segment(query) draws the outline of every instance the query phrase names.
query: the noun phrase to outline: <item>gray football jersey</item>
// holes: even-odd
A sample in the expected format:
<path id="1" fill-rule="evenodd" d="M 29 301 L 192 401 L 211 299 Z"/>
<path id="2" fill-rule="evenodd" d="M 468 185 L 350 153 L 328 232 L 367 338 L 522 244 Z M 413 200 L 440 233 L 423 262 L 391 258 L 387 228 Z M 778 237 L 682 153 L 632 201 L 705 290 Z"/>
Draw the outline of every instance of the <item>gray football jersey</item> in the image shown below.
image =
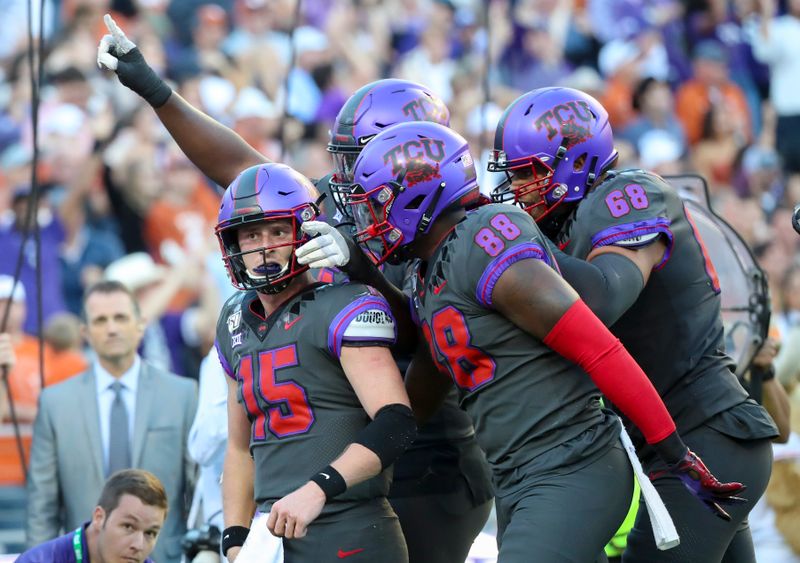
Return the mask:
<path id="1" fill-rule="evenodd" d="M 566 253 L 584 260 L 594 249 L 609 245 L 636 248 L 662 237 L 667 242 L 667 250 L 661 263 L 654 268 L 647 284 L 635 302 L 611 328 L 650 379 L 663 400 L 681 432 L 688 432 L 718 413 L 745 402 L 748 396 L 733 373 L 733 362 L 724 352 L 724 333 L 720 310 L 720 287 L 716 272 L 690 214 L 683 204 L 674 188 L 657 175 L 641 170 L 627 170 L 613 173 L 589 194 L 565 226 L 559 244 Z M 762 420 L 737 436 L 747 438 L 764 437 L 770 431 L 767 417 L 761 416 Z M 632 437 L 641 445 L 645 442 L 638 430 L 629 425 Z"/>
<path id="2" fill-rule="evenodd" d="M 255 291 L 241 292 L 228 299 L 219 317 L 216 343 L 224 370 L 238 382 L 238 397 L 251 422 L 251 452 L 255 461 L 255 499 L 262 510 L 268 510 L 272 503 L 306 483 L 311 476 L 338 457 L 370 421 L 340 365 L 339 358 L 343 346 L 392 346 L 396 337 L 394 319 L 384 298 L 366 286 L 355 284 L 315 284 L 293 297 L 266 319 Z M 388 469 L 378 476 L 351 488 L 336 500 L 356 500 L 385 496 L 388 492 L 390 476 Z"/>
<path id="3" fill-rule="evenodd" d="M 492 467 L 496 485 L 507 490 L 525 478 L 568 465 L 586 463 L 598 453 L 607 450 L 617 440 L 618 426 L 615 418 L 600 408 L 599 391 L 585 372 L 547 347 L 543 342 L 524 331 L 493 309 L 492 293 L 497 280 L 511 264 L 524 259 L 541 260 L 556 269 L 555 263 L 536 224 L 525 212 L 511 206 L 491 204 L 470 212 L 450 233 L 427 264 L 420 264 L 414 278 L 413 300 L 415 313 L 439 369 L 453 378 L 461 406 L 472 416 L 478 441 Z"/>

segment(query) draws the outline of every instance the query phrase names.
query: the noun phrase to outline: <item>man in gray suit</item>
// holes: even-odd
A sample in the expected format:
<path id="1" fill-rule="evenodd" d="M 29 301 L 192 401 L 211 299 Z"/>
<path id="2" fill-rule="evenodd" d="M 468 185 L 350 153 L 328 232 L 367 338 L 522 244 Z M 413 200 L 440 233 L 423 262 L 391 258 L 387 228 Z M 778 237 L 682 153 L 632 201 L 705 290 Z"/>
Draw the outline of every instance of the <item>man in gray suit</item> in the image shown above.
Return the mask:
<path id="1" fill-rule="evenodd" d="M 187 451 L 187 439 L 196 409 L 196 382 L 156 369 L 140 359 L 137 352 L 145 326 L 132 293 L 117 281 L 103 281 L 90 288 L 84 300 L 84 335 L 97 357 L 89 371 L 43 390 L 34 427 L 28 488 L 27 543 L 31 546 L 56 537 L 64 530 L 76 529 L 91 512 L 108 476 L 119 469 L 130 467 L 148 470 L 161 480 L 167 493 L 170 509 L 152 557 L 159 563 L 179 563 L 181 556 L 180 539 L 185 531 L 186 511 L 194 469 Z"/>

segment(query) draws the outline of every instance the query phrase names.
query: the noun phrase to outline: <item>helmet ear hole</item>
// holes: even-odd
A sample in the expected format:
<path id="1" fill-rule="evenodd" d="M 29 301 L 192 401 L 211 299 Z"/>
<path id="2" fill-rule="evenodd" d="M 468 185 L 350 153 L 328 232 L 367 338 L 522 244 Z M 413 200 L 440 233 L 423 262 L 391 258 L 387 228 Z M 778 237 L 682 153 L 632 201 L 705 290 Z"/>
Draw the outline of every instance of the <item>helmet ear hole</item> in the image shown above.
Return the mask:
<path id="1" fill-rule="evenodd" d="M 577 158 L 575 160 L 573 164 L 573 171 L 577 173 L 578 172 L 582 172 L 585 166 L 587 159 L 588 153 L 583 153 Z"/>
<path id="2" fill-rule="evenodd" d="M 413 199 L 409 204 L 405 206 L 405 210 L 414 210 L 419 209 L 424 201 L 426 196 L 424 194 L 420 194 Z"/>

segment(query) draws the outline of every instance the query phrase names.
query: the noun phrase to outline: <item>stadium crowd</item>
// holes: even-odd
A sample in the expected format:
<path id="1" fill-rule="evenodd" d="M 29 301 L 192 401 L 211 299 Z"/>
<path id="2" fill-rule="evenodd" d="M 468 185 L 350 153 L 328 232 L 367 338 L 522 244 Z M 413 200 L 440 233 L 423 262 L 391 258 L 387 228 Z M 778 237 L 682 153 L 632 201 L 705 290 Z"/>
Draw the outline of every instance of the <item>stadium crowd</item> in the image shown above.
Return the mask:
<path id="1" fill-rule="evenodd" d="M 187 101 L 230 128 L 272 161 L 286 163 L 311 179 L 326 176 L 332 165 L 326 147 L 333 120 L 350 95 L 365 84 L 387 76 L 424 83 L 449 106 L 451 126 L 471 144 L 482 189 L 488 195 L 502 175 L 486 171 L 496 126 L 504 109 L 523 92 L 547 86 L 568 86 L 594 95 L 608 110 L 620 158 L 617 168 L 643 167 L 663 175 L 698 173 L 707 180 L 714 207 L 748 243 L 768 277 L 772 303 L 775 376 L 794 398 L 793 431 L 800 433 L 800 239 L 791 227 L 790 214 L 800 195 L 800 0 L 145 0 L 44 0 L 37 176 L 42 187 L 36 216 L 41 233 L 40 288 L 33 238 L 25 236 L 25 218 L 30 197 L 33 150 L 31 89 L 25 0 L 5 0 L 0 28 L 0 312 L 11 307 L 6 331 L 17 360 L 8 377 L 16 414 L 28 444 L 42 382 L 48 387 L 82 372 L 94 361 L 80 331 L 84 290 L 103 279 L 121 282 L 133 293 L 147 322 L 139 355 L 158 368 L 198 381 L 203 360 L 214 342 L 217 315 L 232 291 L 214 234 L 222 189 L 203 175 L 178 148 L 149 105 L 96 63 L 97 43 L 106 32 L 103 15 L 110 12 L 158 73 Z M 796 470 L 777 470 L 763 502 L 751 517 L 756 549 L 777 537 L 800 555 L 800 485 Z M 0 487 L 24 484 L 6 393 L 0 390 Z M 800 467 L 800 448 L 792 439 L 783 456 L 788 467 Z M 40 374 L 38 334 L 44 337 L 44 374 Z M 23 258 L 19 285 L 11 287 L 18 256 Z"/>

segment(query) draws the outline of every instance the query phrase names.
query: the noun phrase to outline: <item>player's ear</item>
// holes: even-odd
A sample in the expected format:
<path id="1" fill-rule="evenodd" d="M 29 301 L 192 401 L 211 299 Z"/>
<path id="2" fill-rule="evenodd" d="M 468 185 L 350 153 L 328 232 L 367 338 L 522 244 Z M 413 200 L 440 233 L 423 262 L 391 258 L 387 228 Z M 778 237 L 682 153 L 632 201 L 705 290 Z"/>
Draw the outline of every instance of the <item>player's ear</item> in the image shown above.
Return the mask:
<path id="1" fill-rule="evenodd" d="M 92 524 L 97 531 L 103 528 L 105 524 L 106 515 L 105 511 L 102 507 L 98 505 L 94 509 L 92 516 Z"/>

